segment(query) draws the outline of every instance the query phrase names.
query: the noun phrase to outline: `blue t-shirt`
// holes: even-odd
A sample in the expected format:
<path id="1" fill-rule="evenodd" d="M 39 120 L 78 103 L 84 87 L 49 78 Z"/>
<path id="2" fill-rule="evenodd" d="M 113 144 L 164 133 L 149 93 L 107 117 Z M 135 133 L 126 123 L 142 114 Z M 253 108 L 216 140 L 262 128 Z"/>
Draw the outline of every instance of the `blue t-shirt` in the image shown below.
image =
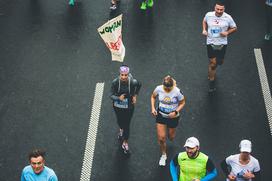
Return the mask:
<path id="1" fill-rule="evenodd" d="M 44 167 L 43 171 L 39 174 L 36 174 L 33 170 L 31 166 L 27 166 L 23 169 L 21 177 L 21 181 L 58 181 L 58 179 L 55 173 L 52 169 L 45 166 Z"/>

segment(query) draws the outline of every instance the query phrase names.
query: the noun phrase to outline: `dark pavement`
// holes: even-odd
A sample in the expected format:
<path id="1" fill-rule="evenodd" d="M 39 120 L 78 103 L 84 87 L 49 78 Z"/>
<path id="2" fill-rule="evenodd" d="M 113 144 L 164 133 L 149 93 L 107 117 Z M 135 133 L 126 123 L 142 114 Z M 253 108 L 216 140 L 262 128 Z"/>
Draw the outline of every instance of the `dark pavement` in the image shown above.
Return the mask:
<path id="1" fill-rule="evenodd" d="M 270 181 L 272 177 L 270 169 L 272 165 L 272 142 L 253 49 L 261 47 L 271 90 L 272 78 L 272 42 L 263 41 L 265 24 L 263 3 L 256 0 L 249 1 L 241 0 L 228 0 L 226 12 L 230 13 L 238 26 L 238 32 L 230 36 L 225 64 L 217 70 L 217 93 L 212 96 L 208 95 L 207 67 L 208 63 L 204 38 L 201 34 L 201 22 L 206 12 L 213 10 L 213 0 L 155 0 L 153 9 L 143 13 L 139 10 L 140 1 L 121 0 L 120 9 L 114 14 L 109 13 L 110 0 L 98 1 L 88 1 L 80 0 L 74 8 L 69 8 L 66 1 L 40 0 L 0 0 L 0 142 L 0 180 L 7 181 L 19 180 L 22 168 L 27 164 L 27 153 L 33 148 L 38 147 L 45 148 L 47 152 L 47 165 L 55 170 L 60 180 L 67 181 L 79 181 L 95 86 L 97 82 L 105 82 L 101 113 L 96 143 L 91 180 L 98 181 L 170 181 L 169 167 L 159 168 L 158 163 L 160 155 L 156 139 L 155 120 L 150 114 L 150 96 L 155 86 L 160 84 L 164 75 L 172 74 L 186 97 L 186 104 L 181 121 L 177 130 L 177 136 L 173 143 L 168 142 L 168 159 L 181 150 L 187 137 L 194 136 L 199 138 L 202 151 L 211 157 L 220 172 L 216 180 L 224 180 L 219 164 L 225 157 L 239 152 L 238 145 L 241 139 L 247 138 L 253 141 L 253 155 L 259 159 L 262 171 L 263 181 Z M 123 39 L 126 49 L 125 63 L 131 67 L 132 74 L 143 83 L 131 126 L 130 148 L 132 153 L 130 158 L 125 158 L 119 151 L 116 136 L 118 127 L 108 94 L 112 79 L 118 75 L 118 68 L 121 64 L 110 60 L 110 53 L 97 32 L 97 28 L 110 18 L 123 12 Z"/>

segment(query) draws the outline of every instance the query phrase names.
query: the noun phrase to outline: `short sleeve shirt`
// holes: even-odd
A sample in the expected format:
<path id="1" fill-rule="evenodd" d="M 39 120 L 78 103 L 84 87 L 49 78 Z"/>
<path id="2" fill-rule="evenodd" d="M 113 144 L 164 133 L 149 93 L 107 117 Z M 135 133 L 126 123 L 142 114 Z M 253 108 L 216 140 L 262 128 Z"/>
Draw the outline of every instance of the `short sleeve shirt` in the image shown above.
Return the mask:
<path id="1" fill-rule="evenodd" d="M 247 171 L 247 170 L 253 173 L 253 172 L 257 172 L 260 171 L 260 167 L 259 163 L 257 159 L 250 155 L 250 160 L 248 164 L 244 165 L 240 164 L 239 159 L 239 154 L 235 154 L 237 155 L 232 155 L 226 158 L 226 162 L 230 167 L 231 165 L 231 173 L 236 176 L 236 181 L 252 181 L 252 179 L 246 180 L 241 176 Z M 226 180 L 229 181 L 229 179 Z"/>
<path id="2" fill-rule="evenodd" d="M 39 174 L 37 174 L 35 173 L 30 165 L 28 165 L 23 169 L 21 177 L 21 181 L 58 181 L 58 179 L 55 173 L 51 168 L 44 166 L 44 167 L 43 171 Z"/>
<path id="3" fill-rule="evenodd" d="M 218 17 L 215 15 L 215 11 L 211 12 L 209 12 L 205 15 L 204 20 L 207 23 L 208 27 L 208 34 L 206 42 L 209 46 L 209 44 L 220 45 L 227 45 L 228 41 L 227 42 L 227 37 L 223 37 L 219 34 L 222 32 L 224 32 L 226 31 L 230 28 L 235 28 L 236 26 L 236 24 L 230 15 L 224 12 L 222 15 L 223 16 Z"/>
<path id="4" fill-rule="evenodd" d="M 159 101 L 159 110 L 163 111 L 165 113 L 169 113 L 175 111 L 178 106 L 180 101 L 184 99 L 184 97 L 179 88 L 175 87 L 169 92 L 165 92 L 162 85 L 155 87 L 154 93 L 157 94 Z"/>

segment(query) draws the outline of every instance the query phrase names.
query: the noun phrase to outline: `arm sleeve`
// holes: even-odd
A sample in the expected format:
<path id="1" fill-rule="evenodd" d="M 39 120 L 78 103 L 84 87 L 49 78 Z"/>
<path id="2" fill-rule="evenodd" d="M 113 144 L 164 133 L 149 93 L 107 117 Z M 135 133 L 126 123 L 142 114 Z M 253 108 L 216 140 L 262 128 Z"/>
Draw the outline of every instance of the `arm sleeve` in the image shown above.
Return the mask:
<path id="1" fill-rule="evenodd" d="M 256 177 L 251 180 L 255 181 L 261 181 L 261 175 L 260 171 L 256 172 L 253 172 L 253 173 L 255 176 Z"/>
<path id="2" fill-rule="evenodd" d="M 201 181 L 209 181 L 213 179 L 217 176 L 217 171 L 213 163 L 209 157 L 206 165 L 206 168 L 207 172 L 206 176 L 201 179 Z"/>
<path id="3" fill-rule="evenodd" d="M 170 166 L 170 170 L 171 176 L 173 181 L 178 181 L 177 166 L 177 161 L 178 155 L 176 155 L 172 161 L 171 159 Z"/>
<path id="4" fill-rule="evenodd" d="M 206 168 L 209 173 L 210 172 L 215 169 L 215 167 L 213 163 L 209 157 L 206 165 Z"/>
<path id="5" fill-rule="evenodd" d="M 110 96 L 111 99 L 114 100 L 118 100 L 119 98 L 116 94 L 116 80 L 117 79 L 113 80 L 111 87 Z"/>
<path id="6" fill-rule="evenodd" d="M 227 178 L 230 173 L 229 168 L 229 167 L 226 161 L 227 160 L 223 160 L 220 165 L 222 169 L 222 170 L 224 173 Z"/>
<path id="7" fill-rule="evenodd" d="M 212 171 L 206 173 L 208 174 L 203 178 L 202 177 L 201 181 L 209 181 L 213 179 L 217 176 L 217 171 L 215 167 Z"/>

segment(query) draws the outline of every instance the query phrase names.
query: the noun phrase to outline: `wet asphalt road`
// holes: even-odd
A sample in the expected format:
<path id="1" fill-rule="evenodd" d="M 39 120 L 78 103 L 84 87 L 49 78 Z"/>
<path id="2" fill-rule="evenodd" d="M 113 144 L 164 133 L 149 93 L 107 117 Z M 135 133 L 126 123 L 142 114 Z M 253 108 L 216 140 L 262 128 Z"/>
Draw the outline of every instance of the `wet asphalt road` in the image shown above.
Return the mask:
<path id="1" fill-rule="evenodd" d="M 212 10 L 214 1 L 210 0 L 155 0 L 154 8 L 146 12 L 139 11 L 140 1 L 122 0 L 119 10 L 115 13 L 109 13 L 109 1 L 79 1 L 74 8 L 70 8 L 65 1 L 17 0 L 0 0 L 0 142 L 0 180 L 7 181 L 19 180 L 22 168 L 27 164 L 27 154 L 32 148 L 41 147 L 47 150 L 47 165 L 55 170 L 60 180 L 67 181 L 79 181 L 95 86 L 97 82 L 106 82 L 103 98 L 91 179 L 95 181 L 162 181 L 170 180 L 169 168 L 158 168 L 159 150 L 156 140 L 155 123 L 150 113 L 150 95 L 156 85 L 160 84 L 164 76 L 168 74 L 173 75 L 186 97 L 186 104 L 174 143 L 168 142 L 168 157 L 170 158 L 176 153 L 183 150 L 182 146 L 187 137 L 194 136 L 200 138 L 201 150 L 212 158 L 220 172 L 216 180 L 223 180 L 223 175 L 218 164 L 227 156 L 238 152 L 239 141 L 245 137 L 253 141 L 253 154 L 260 162 L 264 181 L 269 181 L 272 176 L 270 169 L 272 164 L 272 144 L 268 122 L 253 50 L 255 48 L 261 48 L 271 89 L 272 57 L 272 42 L 263 42 L 265 21 L 263 4 L 257 0 L 247 1 L 228 1 L 226 12 L 230 13 L 238 25 L 238 32 L 231 35 L 224 66 L 218 68 L 216 94 L 212 96 L 208 95 L 207 68 L 208 62 L 206 54 L 205 41 L 201 34 L 201 21 L 206 12 Z M 116 138 L 117 128 L 115 117 L 108 95 L 112 78 L 117 76 L 120 63 L 111 62 L 109 52 L 99 36 L 96 29 L 111 17 L 122 13 L 124 14 L 123 25 L 123 40 L 126 47 L 125 63 L 131 67 L 132 74 L 143 83 L 131 126 L 130 148 L 132 153 L 129 159 L 124 158 L 120 152 Z"/>

